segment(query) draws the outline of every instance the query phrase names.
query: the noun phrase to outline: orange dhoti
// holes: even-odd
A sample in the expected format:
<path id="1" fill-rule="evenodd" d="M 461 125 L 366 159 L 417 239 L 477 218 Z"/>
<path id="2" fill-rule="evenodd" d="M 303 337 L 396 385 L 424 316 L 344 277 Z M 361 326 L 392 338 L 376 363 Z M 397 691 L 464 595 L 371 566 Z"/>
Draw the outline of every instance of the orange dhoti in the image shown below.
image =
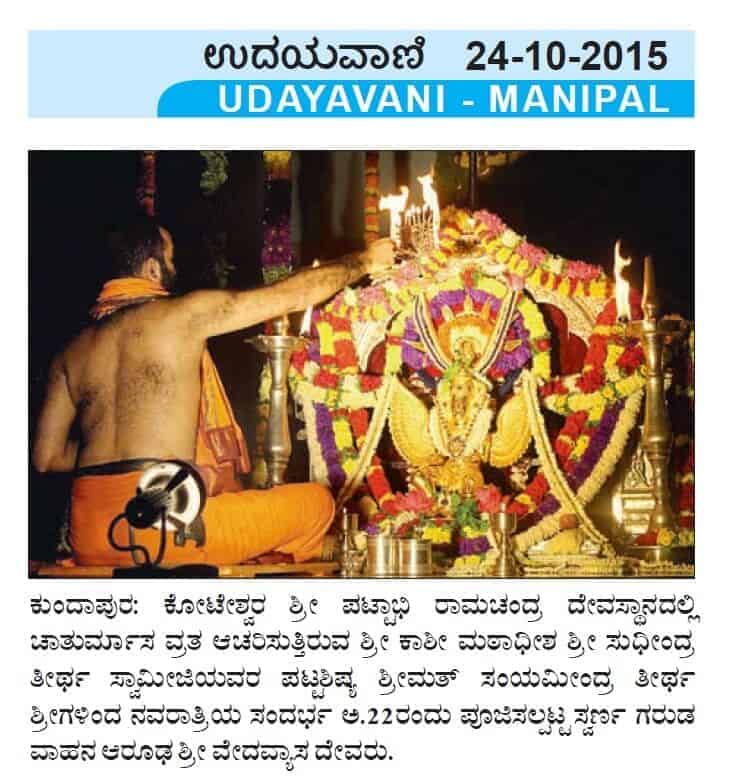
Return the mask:
<path id="1" fill-rule="evenodd" d="M 291 555 L 297 563 L 320 556 L 324 537 L 334 516 L 334 501 L 328 490 L 316 483 L 286 485 L 267 490 L 251 490 L 221 494 L 207 499 L 203 514 L 206 542 L 200 547 L 188 539 L 182 547 L 174 546 L 172 533 L 168 533 L 163 565 L 200 564 L 233 565 L 272 551 Z M 112 519 L 123 512 L 127 503 L 134 495 L 142 470 L 128 473 L 78 476 L 74 481 L 72 491 L 70 541 L 75 561 L 80 565 L 132 566 L 133 561 L 130 553 L 118 552 L 108 542 L 108 528 Z M 156 529 L 135 530 L 135 543 L 145 546 L 154 559 L 159 547 L 160 531 Z M 115 541 L 122 545 L 128 545 L 125 521 L 115 527 Z"/>

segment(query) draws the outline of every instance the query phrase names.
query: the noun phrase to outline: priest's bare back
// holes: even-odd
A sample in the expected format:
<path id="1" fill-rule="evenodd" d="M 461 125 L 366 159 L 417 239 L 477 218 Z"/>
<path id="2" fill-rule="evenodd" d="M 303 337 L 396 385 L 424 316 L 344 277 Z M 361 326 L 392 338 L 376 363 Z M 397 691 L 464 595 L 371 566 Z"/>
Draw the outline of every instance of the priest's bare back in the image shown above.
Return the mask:
<path id="1" fill-rule="evenodd" d="M 301 271 L 277 283 L 254 290 L 201 290 L 179 297 L 157 296 L 118 310 L 84 329 L 53 361 L 33 445 L 33 464 L 39 472 L 56 472 L 139 458 L 170 458 L 193 460 L 201 389 L 200 369 L 207 338 L 235 331 L 317 304 L 364 276 L 384 271 L 394 261 L 391 241 L 379 239 L 363 253 Z M 174 246 L 169 232 L 157 226 L 152 240 L 128 255 L 123 273 L 160 285 L 163 295 L 175 279 Z"/>

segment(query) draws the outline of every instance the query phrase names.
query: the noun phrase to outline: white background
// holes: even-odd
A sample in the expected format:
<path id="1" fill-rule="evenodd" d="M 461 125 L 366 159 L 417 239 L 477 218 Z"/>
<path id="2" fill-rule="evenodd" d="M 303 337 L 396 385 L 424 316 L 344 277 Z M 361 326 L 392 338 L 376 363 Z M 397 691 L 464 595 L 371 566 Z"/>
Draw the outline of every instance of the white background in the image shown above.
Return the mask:
<path id="1" fill-rule="evenodd" d="M 698 714 L 695 729 L 682 733 L 611 733 L 587 740 L 542 740 L 527 733 L 503 733 L 499 743 L 477 743 L 475 737 L 429 736 L 420 754 L 387 776 L 438 782 L 446 777 L 558 781 L 703 781 L 729 779 L 731 674 L 731 523 L 732 452 L 731 403 L 732 265 L 731 68 L 732 30 L 714 3 L 618 2 L 440 4 L 383 2 L 353 3 L 255 3 L 67 2 L 4 3 L 2 33 L 2 226 L 3 450 L 3 655 L 5 696 L 2 737 L 6 780 L 53 774 L 55 781 L 122 780 L 132 775 L 200 778 L 216 775 L 252 775 L 248 768 L 181 771 L 124 765 L 118 770 L 61 765 L 53 769 L 33 768 L 27 760 L 28 679 L 30 674 L 28 595 L 52 589 L 26 580 L 27 361 L 27 150 L 41 148 L 286 148 L 290 147 L 399 148 L 692 148 L 696 150 L 697 510 L 697 576 L 694 583 L 646 584 L 642 593 L 694 590 L 704 619 L 698 633 Z M 26 120 L 27 29 L 111 28 L 146 29 L 194 28 L 399 29 L 585 28 L 692 29 L 696 31 L 697 118 L 690 120 L 486 120 L 266 120 Z M 384 774 L 373 764 L 362 769 L 311 767 L 300 773 L 328 782 L 347 777 L 359 781 Z M 529 583 L 522 589 L 550 597 L 582 588 L 580 583 Z M 586 592 L 636 593 L 640 585 L 599 583 L 583 585 Z M 64 584 L 63 591 L 105 595 L 111 584 Z M 256 770 L 263 781 L 280 781 L 287 775 L 276 767 Z M 473 588 L 482 592 L 499 590 L 495 582 Z M 131 52 L 131 57 L 148 57 L 155 63 L 155 52 Z M 148 584 L 145 595 L 159 589 Z"/>

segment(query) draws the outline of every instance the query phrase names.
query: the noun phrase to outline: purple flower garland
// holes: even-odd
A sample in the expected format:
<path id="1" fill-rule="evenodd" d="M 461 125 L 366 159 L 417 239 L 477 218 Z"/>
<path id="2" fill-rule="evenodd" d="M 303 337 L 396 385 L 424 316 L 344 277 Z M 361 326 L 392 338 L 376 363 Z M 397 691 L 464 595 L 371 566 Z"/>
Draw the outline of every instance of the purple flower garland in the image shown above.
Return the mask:
<path id="1" fill-rule="evenodd" d="M 606 409 L 599 423 L 594 430 L 586 450 L 567 478 L 569 486 L 574 492 L 578 490 L 594 469 L 610 440 L 618 422 L 624 403 L 618 402 Z M 535 510 L 522 518 L 522 529 L 525 530 L 538 523 L 547 516 L 556 513 L 560 508 L 560 504 L 554 495 L 549 491 Z"/>
<path id="2" fill-rule="evenodd" d="M 613 434 L 624 406 L 623 402 L 618 402 L 605 410 L 600 422 L 592 432 L 587 448 L 567 478 L 571 488 L 575 493 L 592 472 Z M 337 492 L 346 481 L 346 475 L 341 464 L 341 457 L 335 439 L 331 411 L 323 404 L 315 404 L 317 432 L 323 458 L 327 468 L 329 483 Z M 508 330 L 506 341 L 521 341 L 519 346 L 508 352 L 501 352 L 493 368 L 503 376 L 527 365 L 532 359 L 532 351 L 529 340 L 530 334 L 524 323 L 523 315 L 518 311 Z M 434 321 L 442 319 L 441 307 L 446 306 L 453 308 L 460 307 L 469 295 L 475 307 L 481 308 L 489 299 L 491 315 L 497 315 L 501 307 L 501 301 L 489 293 L 475 289 L 466 290 L 440 291 L 428 304 Z M 426 355 L 414 344 L 420 341 L 413 318 L 407 317 L 401 341 L 401 354 L 403 362 L 414 371 L 424 369 L 429 363 Z M 523 518 L 523 530 L 536 524 L 544 518 L 557 512 L 561 506 L 557 498 L 549 490 L 535 510 Z M 463 555 L 481 554 L 490 548 L 485 536 L 471 538 L 459 537 L 459 552 Z M 317 341 L 313 341 L 309 349 L 309 358 L 315 361 L 319 360 Z"/>
<path id="3" fill-rule="evenodd" d="M 525 530 L 540 522 L 544 518 L 549 515 L 553 514 L 559 510 L 561 505 L 554 495 L 550 491 L 545 494 L 542 501 L 534 511 L 521 518 L 522 530 Z"/>
<path id="4" fill-rule="evenodd" d="M 422 370 L 427 364 L 427 356 L 414 344 L 421 340 L 412 317 L 408 317 L 405 321 L 401 346 L 401 354 L 403 363 L 413 370 Z"/>
<path id="5" fill-rule="evenodd" d="M 279 217 L 276 223 L 270 225 L 266 224 L 263 237 L 263 244 L 261 256 L 261 262 L 263 270 L 263 275 L 266 281 L 274 280 L 289 274 L 292 269 L 293 257 L 289 219 L 288 215 Z"/>
<path id="6" fill-rule="evenodd" d="M 458 551 L 460 556 L 474 555 L 478 555 L 486 552 L 490 549 L 488 540 L 486 536 L 481 536 L 469 538 L 465 537 L 460 537 L 458 543 Z"/>
<path id="7" fill-rule="evenodd" d="M 340 462 L 340 454 L 336 442 L 333 427 L 333 420 L 332 415 L 326 405 L 319 403 L 314 403 L 316 419 L 316 431 L 323 458 L 327 468 L 327 473 L 330 486 L 335 492 L 339 491 L 346 481 L 346 474 Z"/>
<path id="8" fill-rule="evenodd" d="M 520 346 L 509 352 L 502 350 L 492 368 L 505 376 L 512 371 L 522 368 L 532 360 L 532 351 L 529 340 L 530 336 L 530 332 L 525 326 L 522 314 L 518 312 L 513 320 L 507 332 L 506 341 L 521 340 Z"/>
<path id="9" fill-rule="evenodd" d="M 595 428 L 586 449 L 568 477 L 569 485 L 575 493 L 591 473 L 601 457 L 613 434 L 625 403 L 620 401 L 606 409 L 599 423 Z"/>
<path id="10" fill-rule="evenodd" d="M 525 327 L 523 315 L 518 311 L 513 319 L 506 336 L 506 341 L 521 340 L 520 345 L 510 352 L 502 351 L 494 364 L 493 369 L 503 375 L 526 366 L 532 359 L 532 351 L 529 340 L 531 332 Z M 430 311 L 434 322 L 443 319 L 441 309 L 445 306 L 454 308 L 462 305 L 468 295 L 475 306 L 481 309 L 489 299 L 490 305 L 490 312 L 492 316 L 497 316 L 502 306 L 501 300 L 493 295 L 478 289 L 461 290 L 441 291 L 429 303 Z M 403 357 L 409 356 L 413 362 L 406 363 L 415 369 L 420 369 L 411 363 L 416 361 L 416 357 L 404 348 Z M 410 340 L 415 340 L 419 337 L 415 333 L 415 337 L 406 338 Z"/>

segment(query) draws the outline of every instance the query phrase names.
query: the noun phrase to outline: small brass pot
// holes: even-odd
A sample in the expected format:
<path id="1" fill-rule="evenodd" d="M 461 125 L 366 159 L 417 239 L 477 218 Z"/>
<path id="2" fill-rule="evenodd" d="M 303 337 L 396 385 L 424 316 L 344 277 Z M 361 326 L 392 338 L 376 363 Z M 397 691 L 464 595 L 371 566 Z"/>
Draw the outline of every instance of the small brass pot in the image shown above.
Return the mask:
<path id="1" fill-rule="evenodd" d="M 400 539 L 397 543 L 398 576 L 403 577 L 426 577 L 432 575 L 432 554 L 431 543 L 413 539 Z"/>
<path id="2" fill-rule="evenodd" d="M 392 577 L 397 576 L 397 540 L 389 534 L 367 536 L 367 560 L 364 575 L 368 577 Z"/>

